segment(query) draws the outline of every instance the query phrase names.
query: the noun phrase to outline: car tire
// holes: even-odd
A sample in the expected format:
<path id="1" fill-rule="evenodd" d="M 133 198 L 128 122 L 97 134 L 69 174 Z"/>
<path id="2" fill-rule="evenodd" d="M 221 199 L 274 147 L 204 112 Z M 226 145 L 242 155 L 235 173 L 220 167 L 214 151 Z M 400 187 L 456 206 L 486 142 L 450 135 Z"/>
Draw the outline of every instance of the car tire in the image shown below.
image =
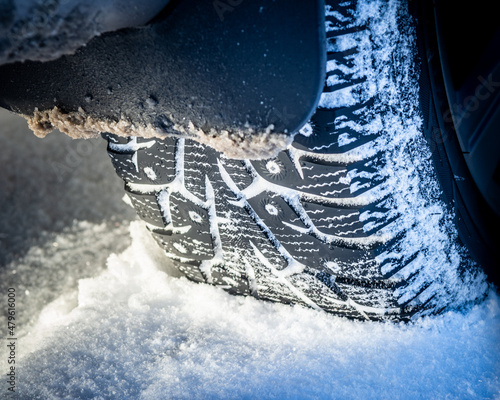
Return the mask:
<path id="1" fill-rule="evenodd" d="M 449 219 L 444 215 L 436 221 L 438 235 L 448 235 L 440 248 L 430 240 L 414 238 L 422 225 L 417 214 L 419 205 L 404 194 L 392 195 L 400 188 L 391 175 L 391 161 L 397 156 L 414 157 L 414 164 L 407 166 L 413 176 L 422 176 L 435 182 L 423 134 L 415 133 L 403 143 L 383 136 L 390 119 L 380 120 L 394 111 L 392 100 L 378 93 L 373 81 L 380 74 L 385 74 L 405 91 L 403 78 L 416 81 L 416 70 L 402 71 L 399 57 L 414 64 L 415 53 L 410 34 L 397 53 L 386 54 L 378 51 L 384 32 L 378 32 L 370 21 L 378 16 L 360 17 L 359 7 L 369 7 L 362 1 L 326 5 L 327 50 L 327 73 L 324 92 L 315 114 L 296 136 L 291 147 L 269 160 L 232 160 L 210 148 L 187 138 L 144 139 L 133 137 L 127 139 L 107 134 L 108 152 L 117 173 L 125 181 L 125 190 L 138 214 L 146 223 L 154 238 L 183 275 L 196 282 L 203 282 L 219 286 L 230 293 L 290 304 L 298 304 L 352 318 L 375 320 L 408 320 L 417 316 L 440 312 L 448 307 L 476 301 L 485 294 L 484 278 L 456 241 Z M 430 215 L 442 212 L 446 207 L 428 211 L 424 202 L 439 202 L 439 188 L 433 182 L 418 189 L 426 199 L 421 204 Z M 374 67 L 366 70 L 357 65 L 355 55 L 363 52 L 370 47 L 363 63 Z M 411 31 L 410 22 L 398 18 L 399 29 Z M 409 110 L 408 117 L 418 119 L 418 110 Z M 442 254 L 450 260 L 450 266 L 440 261 Z M 402 207 L 400 198 L 415 205 Z M 400 11 L 384 10 L 399 15 Z M 392 192 L 387 189 L 392 181 Z M 382 7 L 392 7 L 382 2 Z"/>

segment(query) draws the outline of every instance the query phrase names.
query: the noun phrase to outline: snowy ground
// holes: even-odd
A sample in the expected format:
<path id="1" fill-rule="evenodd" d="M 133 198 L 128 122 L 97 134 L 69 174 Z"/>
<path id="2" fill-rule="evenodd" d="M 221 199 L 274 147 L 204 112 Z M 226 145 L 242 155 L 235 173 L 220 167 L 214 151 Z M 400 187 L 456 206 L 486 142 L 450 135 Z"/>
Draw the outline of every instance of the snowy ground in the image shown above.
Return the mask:
<path id="1" fill-rule="evenodd" d="M 8 358 L 10 354 L 6 317 L 8 287 L 16 290 L 15 364 L 17 399 L 92 398 L 143 399 L 180 398 L 317 398 L 354 399 L 380 398 L 403 399 L 481 399 L 500 398 L 500 306 L 498 294 L 492 291 L 484 302 L 467 311 L 454 312 L 408 324 L 354 322 L 304 308 L 259 302 L 251 298 L 233 297 L 216 288 L 173 277 L 160 258 L 161 254 L 131 209 L 123 203 L 121 183 L 115 176 L 105 151 L 104 142 L 77 142 L 55 134 L 41 141 L 29 133 L 23 120 L 2 111 L 0 115 L 0 219 L 0 291 L 2 297 L 0 366 L 1 370 L 0 398 L 15 398 L 7 389 Z"/>

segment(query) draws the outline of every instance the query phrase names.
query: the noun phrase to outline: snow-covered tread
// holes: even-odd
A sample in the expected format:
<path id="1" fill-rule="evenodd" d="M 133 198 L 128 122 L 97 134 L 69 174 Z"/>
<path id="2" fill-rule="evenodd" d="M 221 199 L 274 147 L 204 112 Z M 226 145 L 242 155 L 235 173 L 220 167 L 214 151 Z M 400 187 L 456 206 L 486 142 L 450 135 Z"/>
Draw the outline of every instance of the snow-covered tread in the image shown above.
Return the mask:
<path id="1" fill-rule="evenodd" d="M 402 12 L 393 1 L 331 1 L 326 7 L 327 55 L 327 73 L 324 92 L 316 113 L 288 149 L 272 160 L 250 161 L 230 160 L 212 149 L 191 140 L 170 138 L 159 140 L 133 138 L 125 139 L 107 134 L 108 151 L 118 175 L 125 181 L 125 189 L 140 217 L 146 222 L 154 237 L 183 274 L 195 281 L 218 285 L 232 293 L 286 303 L 299 304 L 353 318 L 406 320 L 413 316 L 437 312 L 450 305 L 478 299 L 484 290 L 482 278 L 455 245 L 444 210 L 439 202 L 425 144 L 419 137 L 418 107 L 412 102 L 411 91 L 415 93 L 411 33 L 399 33 Z M 432 233 L 421 221 L 422 216 L 436 216 L 431 223 L 437 224 Z M 413 161 L 412 165 L 403 166 L 394 162 L 396 157 Z M 434 234 L 438 243 L 419 238 L 421 234 Z M 456 289 L 457 282 L 472 285 L 466 290 Z M 399 184 L 407 193 L 395 195 Z M 416 193 L 419 185 L 427 188 Z"/>

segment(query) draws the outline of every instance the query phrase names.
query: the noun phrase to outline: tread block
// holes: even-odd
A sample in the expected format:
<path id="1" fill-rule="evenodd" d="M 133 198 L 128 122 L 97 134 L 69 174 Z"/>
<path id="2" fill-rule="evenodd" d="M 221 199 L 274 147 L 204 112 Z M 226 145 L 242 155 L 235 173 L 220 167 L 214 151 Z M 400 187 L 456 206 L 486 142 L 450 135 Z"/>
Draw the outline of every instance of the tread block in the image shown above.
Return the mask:
<path id="1" fill-rule="evenodd" d="M 331 207 L 324 205 L 319 205 L 312 203 L 303 203 L 303 206 L 307 214 L 316 227 L 322 232 L 331 235 L 337 235 L 343 237 L 365 237 L 367 236 L 363 229 L 364 224 L 359 219 L 360 214 L 358 208 L 341 208 Z"/>
<path id="2" fill-rule="evenodd" d="M 146 222 L 154 226 L 162 228 L 166 225 L 161 208 L 159 206 L 156 194 L 142 194 L 134 193 L 128 190 L 127 189 L 127 194 L 131 201 L 140 218 Z"/>

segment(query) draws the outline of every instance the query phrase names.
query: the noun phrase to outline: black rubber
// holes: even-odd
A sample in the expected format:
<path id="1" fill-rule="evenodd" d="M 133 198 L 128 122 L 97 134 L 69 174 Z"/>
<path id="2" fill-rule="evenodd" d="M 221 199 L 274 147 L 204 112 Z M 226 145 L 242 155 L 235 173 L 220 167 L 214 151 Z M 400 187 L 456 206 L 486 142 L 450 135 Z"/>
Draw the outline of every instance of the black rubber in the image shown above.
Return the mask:
<path id="1" fill-rule="evenodd" d="M 374 180 L 359 178 L 349 184 L 345 178 L 351 170 L 371 172 L 377 167 L 375 158 L 356 162 L 340 162 L 337 156 L 373 140 L 374 136 L 361 135 L 348 128 L 335 129 L 335 118 L 357 119 L 356 111 L 370 104 L 361 103 L 351 107 L 332 109 L 319 108 L 288 151 L 280 153 L 275 159 L 262 161 L 232 161 L 210 148 L 190 140 L 170 138 L 164 140 L 132 138 L 126 139 L 107 134 L 109 156 L 118 174 L 125 182 L 125 189 L 140 217 L 145 221 L 156 240 L 185 276 L 197 282 L 207 282 L 221 287 L 234 294 L 251 295 L 261 299 L 303 305 L 353 318 L 406 320 L 420 309 L 399 302 L 394 290 L 406 282 L 393 278 L 398 269 L 384 275 L 375 257 L 392 244 L 382 244 L 376 233 L 395 218 L 360 221 L 360 214 L 365 210 L 384 212 L 383 199 L 370 204 L 356 204 L 355 197 L 380 183 Z M 361 31 L 365 27 L 344 28 L 337 19 L 326 17 L 332 28 L 328 34 L 329 38 Z M 328 53 L 327 57 L 349 65 L 349 53 Z M 358 141 L 340 146 L 338 137 L 347 132 Z M 336 6 L 336 12 L 350 14 L 349 4 Z M 339 90 L 347 85 L 333 87 L 325 83 L 324 92 Z M 361 188 L 351 193 L 349 185 L 357 185 Z M 350 85 L 358 84 L 359 80 L 351 80 Z"/>
<path id="2" fill-rule="evenodd" d="M 128 141 L 111 135 L 105 135 L 109 142 L 108 152 L 119 176 L 126 182 L 125 189 L 134 207 L 167 255 L 189 279 L 221 286 L 232 294 L 253 295 L 261 299 L 290 303 L 297 303 L 351 317 L 375 319 L 384 318 L 406 319 L 414 310 L 401 308 L 392 294 L 398 283 L 381 274 L 375 258 L 381 244 L 376 241 L 368 245 L 359 244 L 355 239 L 368 237 L 377 231 L 365 232 L 358 215 L 368 208 L 375 210 L 379 204 L 360 206 L 339 206 L 335 204 L 360 193 L 349 193 L 349 186 L 327 178 L 333 175 L 343 178 L 354 165 L 314 161 L 306 155 L 299 159 L 303 179 L 287 152 L 280 153 L 276 159 L 264 161 L 238 161 L 225 159 L 209 147 L 185 139 L 149 140 L 132 138 Z M 244 191 L 261 180 L 271 183 L 265 191 L 245 201 Z M 326 122 L 325 112 L 320 110 L 312 120 L 315 125 L 314 137 L 327 127 L 318 121 Z M 311 148 L 298 142 L 293 148 L 309 153 Z M 314 225 L 319 230 L 308 232 L 308 225 Z M 391 221 L 379 221 L 378 228 Z M 336 192 L 325 196 L 324 192 Z"/>

